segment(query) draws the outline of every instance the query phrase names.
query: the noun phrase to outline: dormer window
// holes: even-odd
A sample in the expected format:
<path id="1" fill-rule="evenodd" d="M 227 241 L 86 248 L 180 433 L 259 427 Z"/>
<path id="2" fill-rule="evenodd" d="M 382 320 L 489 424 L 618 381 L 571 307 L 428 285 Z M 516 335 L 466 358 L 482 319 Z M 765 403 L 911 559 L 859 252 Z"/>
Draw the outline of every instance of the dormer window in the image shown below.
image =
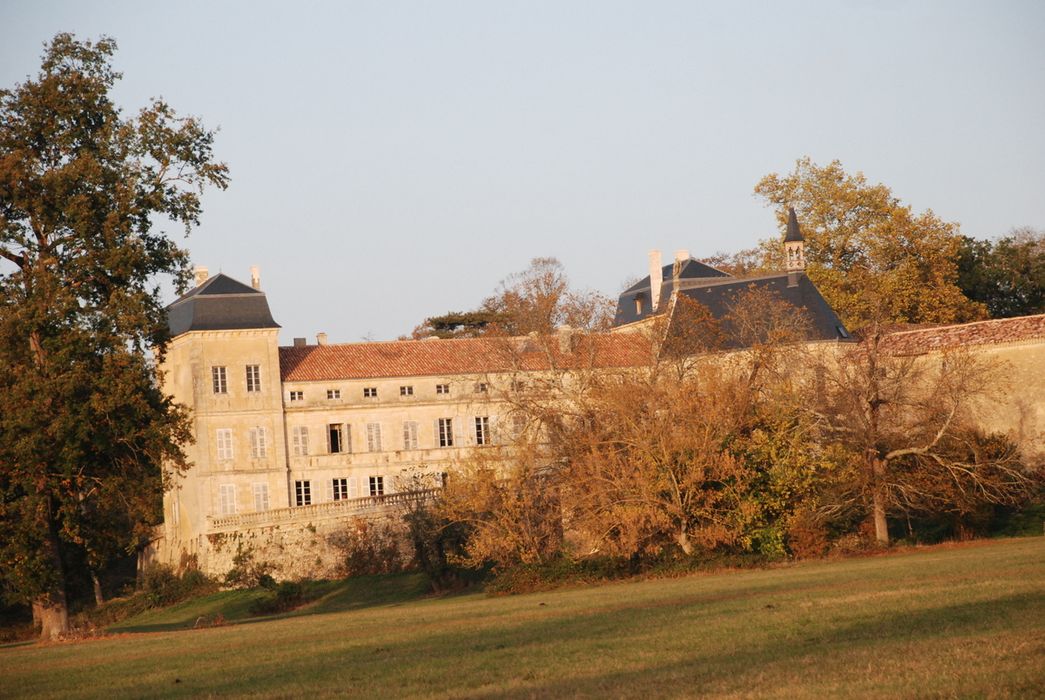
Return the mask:
<path id="1" fill-rule="evenodd" d="M 643 312 L 643 300 L 641 296 L 636 296 L 634 302 L 635 300 L 635 311 L 637 315 L 641 315 Z"/>

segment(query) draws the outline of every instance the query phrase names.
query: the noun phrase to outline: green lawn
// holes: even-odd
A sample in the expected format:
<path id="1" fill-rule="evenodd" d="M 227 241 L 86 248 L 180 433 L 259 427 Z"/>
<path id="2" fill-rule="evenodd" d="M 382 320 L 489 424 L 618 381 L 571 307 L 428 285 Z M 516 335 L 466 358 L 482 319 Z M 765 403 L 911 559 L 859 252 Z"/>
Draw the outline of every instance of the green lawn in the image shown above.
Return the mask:
<path id="1" fill-rule="evenodd" d="M 303 614 L 201 630 L 128 632 L 103 640 L 45 646 L 16 646 L 0 649 L 0 696 L 83 697 L 225 696 L 506 697 L 578 696 L 647 697 L 710 695 L 736 697 L 1043 697 L 1045 685 L 1045 538 L 1025 538 L 904 552 L 886 556 L 798 565 L 783 568 L 630 583 L 499 598 L 473 594 L 441 599 L 416 599 L 417 577 L 365 581 L 334 589 Z M 124 629 L 167 629 L 188 625 L 201 604 L 215 610 L 244 604 L 242 593 L 129 620 Z"/>

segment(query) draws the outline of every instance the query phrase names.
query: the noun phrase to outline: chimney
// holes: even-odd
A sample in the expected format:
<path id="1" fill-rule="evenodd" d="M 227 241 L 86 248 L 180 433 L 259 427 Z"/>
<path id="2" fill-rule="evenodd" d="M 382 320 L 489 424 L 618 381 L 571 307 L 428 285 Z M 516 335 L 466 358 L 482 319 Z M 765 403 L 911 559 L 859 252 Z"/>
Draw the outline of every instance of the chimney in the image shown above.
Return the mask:
<path id="1" fill-rule="evenodd" d="M 328 338 L 327 333 L 323 332 L 319 332 L 316 336 L 318 346 L 322 346 L 327 345 Z"/>
<path id="2" fill-rule="evenodd" d="M 662 264 L 661 251 L 654 249 L 649 252 L 650 293 L 651 297 L 651 309 L 655 312 L 658 306 L 663 282 Z"/>
<path id="3" fill-rule="evenodd" d="M 307 346 L 307 339 L 303 337 L 295 337 L 293 340 L 293 346 L 296 348 L 303 348 Z"/>
<path id="4" fill-rule="evenodd" d="M 194 272 L 195 282 L 195 286 L 199 286 L 205 282 L 209 277 L 209 272 L 207 268 L 203 266 L 196 266 Z"/>
<path id="5" fill-rule="evenodd" d="M 257 290 L 261 290 L 260 283 L 260 272 L 258 266 L 251 266 L 250 270 L 251 276 L 251 285 L 253 289 Z"/>
<path id="6" fill-rule="evenodd" d="M 675 252 L 675 261 L 682 263 L 690 259 L 690 254 L 688 249 L 680 249 Z"/>
<path id="7" fill-rule="evenodd" d="M 571 326 L 563 324 L 557 327 L 557 332 L 560 354 L 571 354 L 573 350 L 573 339 L 574 331 Z"/>

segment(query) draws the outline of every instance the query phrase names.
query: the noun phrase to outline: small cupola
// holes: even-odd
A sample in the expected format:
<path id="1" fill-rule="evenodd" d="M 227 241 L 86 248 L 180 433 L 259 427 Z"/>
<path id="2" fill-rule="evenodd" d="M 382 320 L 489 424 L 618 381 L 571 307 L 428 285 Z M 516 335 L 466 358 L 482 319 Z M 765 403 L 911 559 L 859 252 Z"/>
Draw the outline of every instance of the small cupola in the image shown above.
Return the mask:
<path id="1" fill-rule="evenodd" d="M 793 207 L 789 207 L 789 215 L 784 243 L 788 271 L 800 271 L 805 269 L 804 246 L 804 238 L 801 232 L 795 211 Z"/>
<path id="2" fill-rule="evenodd" d="M 784 240 L 784 245 L 786 260 L 786 267 L 789 277 L 789 287 L 797 283 L 797 278 L 804 272 L 806 265 L 804 254 L 804 238 L 801 232 L 795 211 L 793 207 L 789 207 L 789 214 L 786 233 Z"/>

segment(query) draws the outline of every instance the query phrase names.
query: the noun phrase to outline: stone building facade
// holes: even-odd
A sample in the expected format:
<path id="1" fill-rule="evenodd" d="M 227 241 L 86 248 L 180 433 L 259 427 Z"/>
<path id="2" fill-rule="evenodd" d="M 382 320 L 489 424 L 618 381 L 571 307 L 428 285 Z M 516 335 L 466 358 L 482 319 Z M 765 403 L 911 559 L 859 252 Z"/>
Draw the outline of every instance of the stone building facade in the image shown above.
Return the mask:
<path id="1" fill-rule="evenodd" d="M 621 294 L 614 333 L 586 334 L 563 328 L 555 338 L 482 338 L 330 344 L 323 333 L 311 344 L 300 338 L 283 347 L 255 270 L 250 285 L 199 270 L 196 287 L 169 307 L 172 340 L 161 368 L 165 391 L 191 410 L 195 443 L 184 446 L 191 468 L 175 479 L 165 496 L 163 531 L 149 551 L 151 558 L 177 566 L 192 556 L 206 573 L 223 575 L 244 545 L 277 567 L 277 576 L 331 576 L 337 564 L 328 540 L 353 517 L 381 517 L 394 511 L 412 474 L 428 474 L 431 485 L 476 451 L 499 449 L 519 427 L 505 396 L 519 383 L 536 381 L 551 371 L 624 370 L 649 363 L 653 349 L 645 330 L 655 316 L 671 312 L 673 295 L 688 295 L 721 316 L 730 293 L 753 286 L 764 287 L 806 311 L 813 321 L 815 346 L 821 350 L 851 341 L 847 331 L 803 272 L 801 245 L 788 255 L 788 272 L 739 281 L 679 253 L 671 265 L 661 266 L 659 252 L 651 255 L 650 276 Z M 983 408 L 983 427 L 1011 434 L 1036 459 L 1045 454 L 1045 315 L 897 332 L 888 338 L 895 353 L 929 355 L 960 344 L 1002 360 L 1011 386 L 1003 400 Z M 789 244 L 802 242 L 796 225 Z"/>

